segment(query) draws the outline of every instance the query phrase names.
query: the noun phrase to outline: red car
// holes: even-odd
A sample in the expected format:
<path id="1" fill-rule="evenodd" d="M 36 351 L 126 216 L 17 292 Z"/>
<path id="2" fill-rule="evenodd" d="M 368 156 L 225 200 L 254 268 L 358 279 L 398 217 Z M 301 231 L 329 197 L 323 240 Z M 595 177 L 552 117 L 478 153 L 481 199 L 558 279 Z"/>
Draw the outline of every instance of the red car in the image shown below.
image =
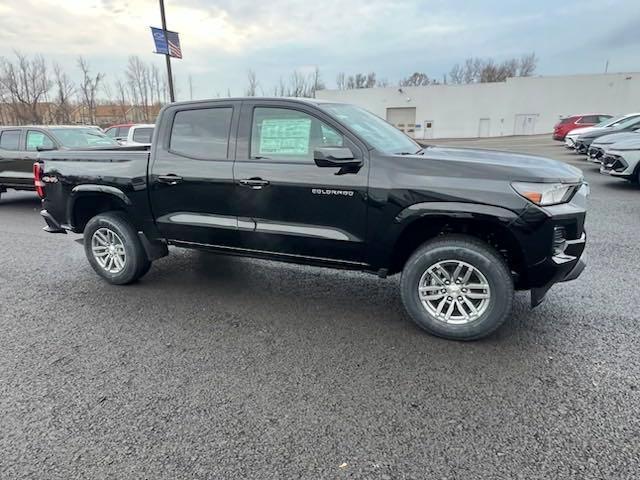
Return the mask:
<path id="1" fill-rule="evenodd" d="M 553 136 L 553 140 L 564 141 L 566 135 L 571 131 L 578 128 L 588 127 L 593 126 L 606 120 L 613 117 L 612 115 L 604 114 L 584 114 L 580 115 L 574 115 L 561 119 L 554 127 Z"/>

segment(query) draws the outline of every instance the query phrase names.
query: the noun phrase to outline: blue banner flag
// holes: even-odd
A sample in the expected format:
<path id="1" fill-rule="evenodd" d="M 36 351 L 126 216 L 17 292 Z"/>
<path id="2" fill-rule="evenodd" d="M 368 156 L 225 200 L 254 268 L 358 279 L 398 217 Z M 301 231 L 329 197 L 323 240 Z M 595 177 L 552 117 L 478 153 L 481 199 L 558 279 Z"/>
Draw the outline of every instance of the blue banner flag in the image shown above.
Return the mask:
<path id="1" fill-rule="evenodd" d="M 169 53 L 169 48 L 167 40 L 167 36 L 165 35 L 165 31 L 159 28 L 151 27 L 153 37 L 156 49 L 156 53 L 168 55 Z"/>

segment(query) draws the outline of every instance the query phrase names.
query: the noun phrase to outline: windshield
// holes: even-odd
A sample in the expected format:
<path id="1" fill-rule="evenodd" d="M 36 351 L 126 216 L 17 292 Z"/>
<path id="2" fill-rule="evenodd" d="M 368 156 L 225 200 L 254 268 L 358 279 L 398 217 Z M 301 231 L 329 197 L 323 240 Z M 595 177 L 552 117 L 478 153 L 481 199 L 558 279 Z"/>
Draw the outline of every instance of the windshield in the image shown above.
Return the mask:
<path id="1" fill-rule="evenodd" d="M 71 148 L 103 146 L 119 146 L 118 142 L 108 137 L 100 131 L 94 128 L 52 128 L 51 131 L 63 146 Z"/>
<path id="2" fill-rule="evenodd" d="M 352 105 L 342 104 L 328 104 L 319 104 L 320 108 L 336 117 L 380 152 L 392 154 L 412 154 L 417 152 L 422 148 L 410 138 L 388 123 L 377 116 L 361 108 Z"/>
<path id="3" fill-rule="evenodd" d="M 594 126 L 596 127 L 602 127 L 611 126 L 616 123 L 620 121 L 625 117 L 622 116 L 616 116 L 618 117 L 610 118 L 606 119 L 599 123 Z"/>
<path id="4" fill-rule="evenodd" d="M 623 121 L 620 122 L 615 124 L 615 128 L 621 129 L 632 126 L 638 123 L 640 123 L 640 117 L 638 116 L 632 116 L 634 117 L 629 117 Z"/>

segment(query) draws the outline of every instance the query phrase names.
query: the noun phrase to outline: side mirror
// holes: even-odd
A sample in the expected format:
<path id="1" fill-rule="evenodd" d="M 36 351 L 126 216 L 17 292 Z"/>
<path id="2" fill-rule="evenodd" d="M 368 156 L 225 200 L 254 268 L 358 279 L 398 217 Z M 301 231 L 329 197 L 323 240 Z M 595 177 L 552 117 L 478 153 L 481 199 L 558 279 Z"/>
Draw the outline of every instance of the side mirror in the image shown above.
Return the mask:
<path id="1" fill-rule="evenodd" d="M 37 145 L 36 149 L 39 153 L 40 152 L 57 150 L 57 148 L 52 146 Z"/>
<path id="2" fill-rule="evenodd" d="M 346 147 L 322 147 L 314 150 L 314 161 L 318 167 L 358 167 L 362 165 L 362 160 L 356 159 L 352 151 Z"/>

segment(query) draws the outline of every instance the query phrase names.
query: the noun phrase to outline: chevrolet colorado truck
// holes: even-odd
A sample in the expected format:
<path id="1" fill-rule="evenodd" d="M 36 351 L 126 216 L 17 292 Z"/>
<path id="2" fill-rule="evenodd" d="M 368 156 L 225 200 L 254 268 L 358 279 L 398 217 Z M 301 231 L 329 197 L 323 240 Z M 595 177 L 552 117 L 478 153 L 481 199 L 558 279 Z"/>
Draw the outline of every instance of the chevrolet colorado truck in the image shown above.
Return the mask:
<path id="1" fill-rule="evenodd" d="M 134 282 L 148 271 L 153 261 L 168 254 L 168 246 L 210 250 L 219 253 L 370 272 L 381 277 L 401 273 L 400 294 L 409 316 L 420 326 L 435 335 L 458 340 L 474 340 L 494 332 L 511 314 L 514 290 L 530 290 L 532 307 L 538 305 L 551 285 L 578 277 L 586 265 L 581 258 L 586 240 L 584 226 L 588 189 L 580 170 L 560 162 L 539 157 L 494 151 L 420 145 L 375 115 L 352 105 L 309 99 L 243 98 L 177 103 L 164 107 L 158 118 L 150 149 L 41 152 L 34 166 L 35 185 L 43 201 L 42 216 L 50 233 L 82 233 L 86 255 L 93 269 L 108 282 L 119 285 Z"/>

